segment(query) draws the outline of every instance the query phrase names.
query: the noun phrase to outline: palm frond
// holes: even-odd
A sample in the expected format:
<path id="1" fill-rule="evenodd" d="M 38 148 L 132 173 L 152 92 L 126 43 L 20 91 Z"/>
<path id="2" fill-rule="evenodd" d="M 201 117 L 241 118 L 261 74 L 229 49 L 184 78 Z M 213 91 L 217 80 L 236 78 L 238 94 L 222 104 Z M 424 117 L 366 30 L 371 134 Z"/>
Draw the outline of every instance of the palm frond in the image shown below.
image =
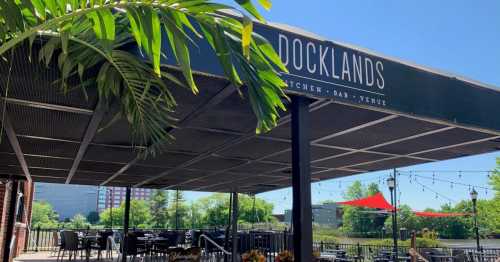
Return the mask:
<path id="1" fill-rule="evenodd" d="M 191 37 L 195 37 L 208 42 L 217 55 L 227 77 L 237 87 L 247 85 L 247 95 L 258 121 L 256 132 L 268 131 L 276 125 L 280 110 L 285 110 L 282 100 L 287 98 L 283 90 L 287 85 L 279 78 L 277 70 L 286 71 L 278 56 L 266 39 L 254 33 L 251 17 L 265 21 L 250 0 L 236 0 L 237 4 L 245 10 L 240 12 L 234 7 L 207 0 L 167 0 L 145 1 L 107 0 L 8 0 L 0 2 L 0 56 L 26 39 L 32 44 L 35 37 L 41 34 L 51 37 L 40 50 L 39 58 L 48 65 L 54 54 L 58 54 L 57 63 L 62 75 L 60 83 L 62 90 L 69 90 L 68 79 L 77 75 L 88 85 L 90 80 L 94 81 L 100 99 L 109 103 L 113 100 L 119 101 L 121 108 L 120 115 L 126 118 L 132 128 L 135 141 L 138 145 L 149 147 L 153 153 L 161 149 L 164 142 L 170 139 L 168 129 L 176 123 L 170 116 L 177 104 L 169 90 L 186 84 L 195 95 L 198 91 L 191 68 L 189 45 L 195 42 Z M 165 33 L 184 78 L 183 82 L 162 70 L 160 64 L 163 33 Z M 150 63 L 145 62 L 135 55 L 124 50 L 123 45 L 135 43 Z M 97 68 L 98 74 L 93 78 L 85 78 L 85 71 Z M 223 12 L 229 9 L 239 12 L 242 17 L 237 19 Z M 264 8 L 269 9 L 271 5 L 270 0 L 258 0 Z"/>

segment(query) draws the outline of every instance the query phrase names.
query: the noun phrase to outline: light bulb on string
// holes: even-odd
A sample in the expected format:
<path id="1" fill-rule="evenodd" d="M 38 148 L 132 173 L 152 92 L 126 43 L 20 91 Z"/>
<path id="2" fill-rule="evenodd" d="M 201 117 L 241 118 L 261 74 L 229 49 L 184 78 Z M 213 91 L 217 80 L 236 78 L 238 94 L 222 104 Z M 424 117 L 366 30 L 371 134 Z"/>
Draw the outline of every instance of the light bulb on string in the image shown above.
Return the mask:
<path id="1" fill-rule="evenodd" d="M 438 194 L 436 192 L 435 198 L 438 199 Z"/>
<path id="2" fill-rule="evenodd" d="M 462 177 L 462 171 L 459 171 L 458 178 L 461 179 Z"/>
<path id="3" fill-rule="evenodd" d="M 433 172 L 432 179 L 432 184 L 435 184 L 435 172 Z"/>
<path id="4" fill-rule="evenodd" d="M 450 183 L 450 188 L 453 189 L 453 182 Z"/>

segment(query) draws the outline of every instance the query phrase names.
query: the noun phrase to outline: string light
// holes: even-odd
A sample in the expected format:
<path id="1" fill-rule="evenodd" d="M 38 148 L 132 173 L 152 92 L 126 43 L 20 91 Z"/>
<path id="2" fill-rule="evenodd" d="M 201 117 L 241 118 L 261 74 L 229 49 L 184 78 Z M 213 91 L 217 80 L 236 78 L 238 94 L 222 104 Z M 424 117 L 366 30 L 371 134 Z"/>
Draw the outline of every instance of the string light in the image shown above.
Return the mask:
<path id="1" fill-rule="evenodd" d="M 413 174 L 411 175 L 414 179 L 415 182 L 417 177 L 423 179 L 432 180 L 437 182 L 452 183 L 453 183 L 455 187 L 457 185 L 467 187 L 473 186 L 480 189 L 486 189 L 490 190 L 492 189 L 486 186 L 475 185 L 462 183 L 450 180 L 430 177 L 423 176 L 421 175 Z M 410 174 L 407 175 L 410 176 Z"/>
<path id="2" fill-rule="evenodd" d="M 416 182 L 420 185 L 420 187 L 421 185 L 424 192 L 426 188 L 427 190 L 432 192 L 444 199 L 445 199 L 451 203 L 452 201 L 455 202 L 456 202 L 456 201 L 440 193 L 425 185 L 419 182 Z"/>

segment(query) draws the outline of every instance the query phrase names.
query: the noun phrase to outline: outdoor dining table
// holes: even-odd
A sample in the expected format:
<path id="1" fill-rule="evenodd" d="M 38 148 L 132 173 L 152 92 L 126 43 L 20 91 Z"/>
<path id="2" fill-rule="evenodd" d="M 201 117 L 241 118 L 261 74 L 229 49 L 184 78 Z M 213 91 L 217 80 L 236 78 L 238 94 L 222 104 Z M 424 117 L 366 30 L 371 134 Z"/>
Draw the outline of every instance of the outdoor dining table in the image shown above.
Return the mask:
<path id="1" fill-rule="evenodd" d="M 97 243 L 97 241 L 100 236 L 98 235 L 81 235 L 83 236 L 79 236 L 79 238 L 85 250 L 86 256 L 86 261 L 90 261 L 91 249 L 93 243 Z"/>

